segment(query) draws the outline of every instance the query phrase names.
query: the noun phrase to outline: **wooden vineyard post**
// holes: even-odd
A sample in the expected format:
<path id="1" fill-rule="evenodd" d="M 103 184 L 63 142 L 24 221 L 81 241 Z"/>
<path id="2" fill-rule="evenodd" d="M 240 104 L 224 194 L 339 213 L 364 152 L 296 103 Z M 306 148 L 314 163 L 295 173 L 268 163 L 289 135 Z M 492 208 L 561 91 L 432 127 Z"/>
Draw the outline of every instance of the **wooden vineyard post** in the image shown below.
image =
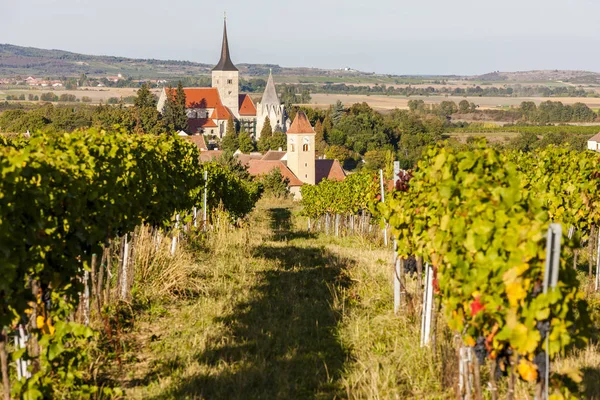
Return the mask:
<path id="1" fill-rule="evenodd" d="M 400 309 L 401 303 L 401 295 L 400 264 L 402 262 L 397 252 L 398 247 L 397 246 L 397 242 L 395 239 L 394 242 L 393 270 L 394 271 L 393 276 L 394 298 L 394 314 L 398 315 Z"/>
<path id="2" fill-rule="evenodd" d="M 380 180 L 381 198 L 381 202 L 384 203 L 385 201 L 384 181 L 383 175 L 383 171 L 384 170 L 380 169 Z M 386 246 L 386 248 L 388 244 L 387 229 L 387 224 L 386 224 L 383 231 L 384 239 L 384 246 Z"/>
<path id="3" fill-rule="evenodd" d="M 549 289 L 553 290 L 557 285 L 559 273 L 560 255 L 562 232 L 562 226 L 559 224 L 551 224 L 548 230 L 547 237 L 546 260 L 544 272 L 544 280 L 543 293 L 547 294 Z M 549 356 L 548 331 L 545 338 L 545 371 L 543 378 L 539 380 L 538 387 L 536 391 L 536 400 L 548 400 L 550 361 Z M 598 283 L 598 276 L 596 276 L 596 290 Z"/>
<path id="4" fill-rule="evenodd" d="M 129 249 L 128 234 L 125 234 L 124 238 L 123 253 L 122 261 L 121 276 L 121 286 L 120 299 L 125 300 L 127 296 L 127 273 L 128 261 Z"/>
<path id="5" fill-rule="evenodd" d="M 427 346 L 430 344 L 431 336 L 431 328 L 433 308 L 433 268 L 426 262 L 425 271 L 425 288 L 423 292 L 423 305 L 422 310 L 421 333 L 421 347 Z"/>
<path id="6" fill-rule="evenodd" d="M 589 251 L 588 264 L 588 275 L 590 279 L 592 278 L 593 274 L 593 265 L 594 245 L 594 241 L 596 237 L 596 228 L 593 224 L 590 231 L 590 234 L 588 246 Z"/>
<path id="7" fill-rule="evenodd" d="M 0 332 L 0 366 L 2 377 L 3 390 L 3 394 L 4 400 L 10 400 L 10 383 L 8 369 L 8 354 L 6 348 L 8 341 L 8 336 L 5 329 L 1 329 Z"/>
<path id="8" fill-rule="evenodd" d="M 598 229 L 597 232 L 597 241 L 596 262 L 596 268 L 595 287 L 595 291 L 598 291 L 599 286 L 600 282 L 600 233 L 600 229 Z"/>
<path id="9" fill-rule="evenodd" d="M 335 236 L 338 237 L 339 237 L 339 214 L 336 213 L 335 216 Z"/>
<path id="10" fill-rule="evenodd" d="M 208 175 L 207 171 L 204 171 L 205 188 L 204 188 L 203 209 L 203 230 L 206 231 L 207 229 L 207 187 L 208 187 L 207 183 Z"/>
<path id="11" fill-rule="evenodd" d="M 307 219 L 307 229 L 309 233 L 311 230 L 311 220 L 309 216 Z"/>
<path id="12" fill-rule="evenodd" d="M 174 231 L 172 239 L 171 252 L 171 256 L 174 256 L 176 249 L 177 244 L 177 240 L 179 225 L 179 221 L 180 217 L 178 213 L 176 216 L 176 222 Z"/>
<path id="13" fill-rule="evenodd" d="M 193 225 L 195 229 L 197 226 L 197 209 L 194 205 L 193 210 Z"/>
<path id="14" fill-rule="evenodd" d="M 85 269 L 83 277 L 84 284 L 83 303 L 83 313 L 84 325 L 89 326 L 90 318 L 90 285 L 89 283 L 90 279 L 89 272 Z"/>

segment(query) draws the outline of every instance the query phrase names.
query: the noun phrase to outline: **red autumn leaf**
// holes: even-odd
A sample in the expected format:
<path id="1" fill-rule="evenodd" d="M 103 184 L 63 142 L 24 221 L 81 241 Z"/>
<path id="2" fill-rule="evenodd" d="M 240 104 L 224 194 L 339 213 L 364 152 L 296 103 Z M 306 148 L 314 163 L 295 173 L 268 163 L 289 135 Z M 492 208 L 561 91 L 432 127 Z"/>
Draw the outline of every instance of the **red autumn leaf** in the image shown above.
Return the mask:
<path id="1" fill-rule="evenodd" d="M 486 307 L 480 302 L 480 297 L 478 296 L 471 304 L 470 306 L 471 310 L 471 316 L 475 316 L 476 315 Z"/>

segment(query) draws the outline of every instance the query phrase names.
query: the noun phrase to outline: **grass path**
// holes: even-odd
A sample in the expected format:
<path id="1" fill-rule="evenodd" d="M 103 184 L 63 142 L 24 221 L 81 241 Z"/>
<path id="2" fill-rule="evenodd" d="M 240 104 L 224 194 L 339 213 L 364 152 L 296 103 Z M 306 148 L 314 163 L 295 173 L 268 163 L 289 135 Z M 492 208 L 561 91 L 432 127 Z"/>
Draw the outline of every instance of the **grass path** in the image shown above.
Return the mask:
<path id="1" fill-rule="evenodd" d="M 357 238 L 342 239 L 310 234 L 297 228 L 297 222 L 291 207 L 271 206 L 262 201 L 247 227 L 219 233 L 209 239 L 208 251 L 195 251 L 198 265 L 192 278 L 202 283 L 202 292 L 192 298 L 151 305 L 136 320 L 127 360 L 118 376 L 128 398 L 161 399 L 298 399 L 442 397 L 440 367 L 434 367 L 431 353 L 418 349 L 418 323 L 391 315 L 391 292 L 388 262 L 392 251 L 373 247 Z"/>

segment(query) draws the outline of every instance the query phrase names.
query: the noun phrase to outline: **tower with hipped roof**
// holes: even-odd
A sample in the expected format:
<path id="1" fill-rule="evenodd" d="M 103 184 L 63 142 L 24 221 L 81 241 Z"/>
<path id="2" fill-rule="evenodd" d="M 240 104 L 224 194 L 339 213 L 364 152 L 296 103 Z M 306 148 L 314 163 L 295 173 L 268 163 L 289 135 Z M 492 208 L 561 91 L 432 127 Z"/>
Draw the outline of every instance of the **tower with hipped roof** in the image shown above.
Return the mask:
<path id="1" fill-rule="evenodd" d="M 302 110 L 298 112 L 293 122 L 287 131 L 287 166 L 303 183 L 312 184 L 316 184 L 315 173 L 315 138 L 316 134 L 309 121 L 306 115 Z"/>
<path id="2" fill-rule="evenodd" d="M 237 68 L 231 60 L 228 43 L 226 20 L 224 20 L 224 26 L 221 56 L 219 61 L 212 71 L 212 87 L 218 89 L 222 103 L 226 107 L 233 113 L 236 118 L 239 117 L 239 72 Z"/>

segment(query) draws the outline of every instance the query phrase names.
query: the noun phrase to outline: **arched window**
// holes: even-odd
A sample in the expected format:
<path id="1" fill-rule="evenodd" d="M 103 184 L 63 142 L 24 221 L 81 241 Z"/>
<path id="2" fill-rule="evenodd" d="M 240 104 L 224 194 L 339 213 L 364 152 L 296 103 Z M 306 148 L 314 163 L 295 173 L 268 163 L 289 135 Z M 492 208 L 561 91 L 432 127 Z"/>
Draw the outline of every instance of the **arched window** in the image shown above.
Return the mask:
<path id="1" fill-rule="evenodd" d="M 303 150 L 304 152 L 308 152 L 309 150 L 309 145 L 307 144 L 303 144 Z"/>

